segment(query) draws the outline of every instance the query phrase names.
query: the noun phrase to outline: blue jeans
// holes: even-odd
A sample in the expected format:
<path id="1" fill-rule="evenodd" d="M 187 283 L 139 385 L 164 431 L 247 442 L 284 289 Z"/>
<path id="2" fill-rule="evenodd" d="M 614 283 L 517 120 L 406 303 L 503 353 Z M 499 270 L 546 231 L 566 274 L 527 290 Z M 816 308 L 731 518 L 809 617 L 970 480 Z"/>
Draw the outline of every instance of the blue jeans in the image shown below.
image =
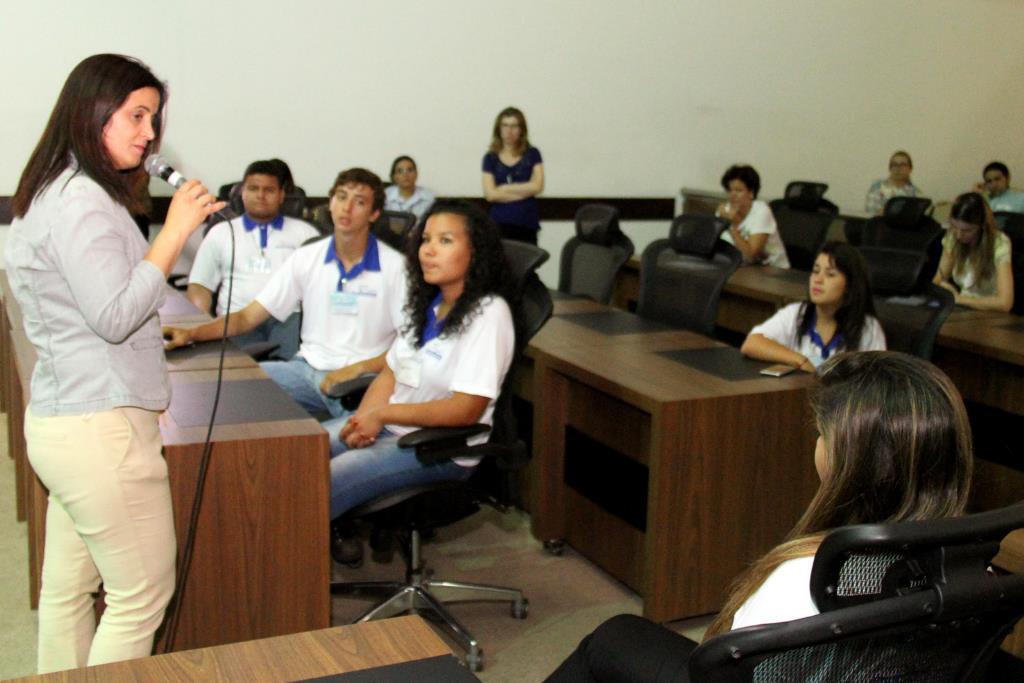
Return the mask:
<path id="1" fill-rule="evenodd" d="M 290 359 L 298 352 L 301 314 L 296 312 L 283 321 L 279 321 L 271 317 L 249 332 L 235 336 L 231 339 L 240 347 L 249 344 L 266 341 L 278 344 L 280 348 L 274 352 L 274 358 Z"/>
<path id="2" fill-rule="evenodd" d="M 330 462 L 331 486 L 331 518 L 334 519 L 351 509 L 383 494 L 409 486 L 434 482 L 466 480 L 472 473 L 475 467 L 464 467 L 450 461 L 430 465 L 426 465 L 417 460 L 414 448 L 399 448 L 398 437 L 383 429 L 375 444 L 367 448 L 349 449 L 337 439 L 337 434 L 347 418 L 330 420 L 322 424 L 332 435 L 332 458 Z M 336 451 L 336 442 L 341 446 Z"/>
<path id="3" fill-rule="evenodd" d="M 331 417 L 322 423 L 329 434 L 331 454 L 344 450 L 344 445 L 339 439 L 340 428 L 351 413 L 342 406 L 340 400 L 329 398 L 320 391 L 319 385 L 328 372 L 314 369 L 302 357 L 295 357 L 287 361 L 265 361 L 259 365 L 275 383 L 279 386 L 297 403 L 311 414 L 321 418 L 326 413 Z M 331 426 L 336 420 L 337 426 Z"/>

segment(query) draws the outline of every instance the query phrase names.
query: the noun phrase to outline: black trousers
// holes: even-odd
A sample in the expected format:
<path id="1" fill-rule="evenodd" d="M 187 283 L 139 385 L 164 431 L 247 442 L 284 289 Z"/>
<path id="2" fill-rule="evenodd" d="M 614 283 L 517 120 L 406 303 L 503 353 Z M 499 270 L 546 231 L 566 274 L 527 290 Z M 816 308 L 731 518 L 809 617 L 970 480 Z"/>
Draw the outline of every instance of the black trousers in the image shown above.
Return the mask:
<path id="1" fill-rule="evenodd" d="M 644 618 L 631 615 L 618 615 L 606 621 L 585 638 L 571 655 L 546 679 L 548 683 L 676 683 L 689 681 L 687 665 L 690 654 L 698 644 Z"/>
<path id="2" fill-rule="evenodd" d="M 499 223 L 498 225 L 503 239 L 510 239 L 525 242 L 536 245 L 538 238 L 538 229 L 511 223 Z"/>

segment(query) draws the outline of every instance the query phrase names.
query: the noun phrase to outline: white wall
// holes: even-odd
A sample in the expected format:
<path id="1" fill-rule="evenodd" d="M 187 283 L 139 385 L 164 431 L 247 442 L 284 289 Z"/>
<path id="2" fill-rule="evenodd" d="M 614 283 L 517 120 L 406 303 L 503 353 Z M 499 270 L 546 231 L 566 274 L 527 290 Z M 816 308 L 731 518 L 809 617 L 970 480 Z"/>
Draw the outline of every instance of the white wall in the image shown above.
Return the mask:
<path id="1" fill-rule="evenodd" d="M 885 174 L 889 152 L 906 147 L 915 159 L 914 179 L 935 199 L 949 199 L 978 180 L 983 163 L 1002 158 L 1024 180 L 1024 138 L 1021 134 L 1024 4 L 1015 0 L 852 0 L 848 2 L 809 0 L 702 2 L 673 0 L 627 3 L 610 0 L 480 2 L 476 0 L 323 2 L 269 0 L 87 3 L 39 0 L 5 6 L 0 81 L 5 89 L 0 114 L 0 194 L 11 194 L 67 72 L 85 55 L 106 50 L 141 56 L 169 84 L 172 92 L 164 152 L 213 186 L 235 179 L 251 159 L 278 155 L 291 163 L 297 179 L 311 194 L 323 194 L 337 170 L 357 163 L 384 172 L 394 155 L 410 152 L 420 163 L 422 182 L 445 194 L 479 193 L 479 164 L 495 113 L 508 103 L 522 107 L 528 116 L 532 139 L 544 153 L 548 196 L 673 196 L 681 186 L 715 188 L 722 170 L 735 160 L 753 163 L 762 174 L 765 197 L 778 196 L 791 178 L 821 179 L 832 185 L 828 195 L 847 213 L 858 213 L 869 182 Z"/>

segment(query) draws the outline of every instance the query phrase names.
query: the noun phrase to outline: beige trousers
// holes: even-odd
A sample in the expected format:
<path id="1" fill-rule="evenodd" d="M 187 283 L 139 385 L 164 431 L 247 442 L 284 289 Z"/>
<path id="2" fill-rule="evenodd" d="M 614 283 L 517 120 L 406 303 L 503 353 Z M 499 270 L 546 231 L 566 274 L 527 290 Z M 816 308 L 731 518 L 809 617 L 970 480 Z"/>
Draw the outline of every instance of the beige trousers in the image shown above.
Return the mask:
<path id="1" fill-rule="evenodd" d="M 166 462 L 163 458 L 156 412 L 124 407 L 77 416 L 36 417 L 26 410 L 25 431 L 29 459 L 36 473 L 50 491 L 46 525 L 46 538 L 39 611 L 38 670 L 43 673 L 146 656 L 151 653 L 154 633 L 160 624 L 174 588 L 176 545 Z M 107 606 L 97 627 L 94 616 L 94 595 L 102 581 Z"/>

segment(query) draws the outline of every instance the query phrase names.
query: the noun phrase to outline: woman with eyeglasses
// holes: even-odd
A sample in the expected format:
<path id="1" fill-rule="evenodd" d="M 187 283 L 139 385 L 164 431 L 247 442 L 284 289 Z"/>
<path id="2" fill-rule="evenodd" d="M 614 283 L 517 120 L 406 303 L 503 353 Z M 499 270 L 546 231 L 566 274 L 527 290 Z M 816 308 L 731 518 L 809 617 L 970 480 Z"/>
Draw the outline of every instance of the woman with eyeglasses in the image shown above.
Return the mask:
<path id="1" fill-rule="evenodd" d="M 402 155 L 394 160 L 391 167 L 390 178 L 392 184 L 385 189 L 384 210 L 406 212 L 414 214 L 418 221 L 435 201 L 435 196 L 432 191 L 417 184 L 418 176 L 418 169 L 416 163 L 410 156 Z"/>
<path id="2" fill-rule="evenodd" d="M 1011 243 L 1007 235 L 997 228 L 991 211 L 983 196 L 975 191 L 958 196 L 953 205 L 948 230 L 942 241 L 943 253 L 933 282 L 953 292 L 957 304 L 980 310 L 1010 311 L 1014 302 L 1014 286 L 1011 262 Z"/>
<path id="3" fill-rule="evenodd" d="M 889 161 L 889 174 L 888 178 L 876 180 L 870 187 L 866 196 L 865 210 L 867 214 L 873 216 L 882 214 L 887 201 L 893 197 L 901 196 L 914 197 L 922 196 L 921 189 L 912 183 L 910 177 L 913 168 L 913 164 L 910 156 L 907 152 L 901 150 L 893 153 Z"/>
<path id="4" fill-rule="evenodd" d="M 539 149 L 530 144 L 526 120 L 522 111 L 514 107 L 507 107 L 499 113 L 494 122 L 491 144 L 482 161 L 482 182 L 484 197 L 490 204 L 490 216 L 498 224 L 503 238 L 524 241 L 536 245 L 540 228 L 538 204 L 536 198 L 544 189 L 544 165 Z"/>

